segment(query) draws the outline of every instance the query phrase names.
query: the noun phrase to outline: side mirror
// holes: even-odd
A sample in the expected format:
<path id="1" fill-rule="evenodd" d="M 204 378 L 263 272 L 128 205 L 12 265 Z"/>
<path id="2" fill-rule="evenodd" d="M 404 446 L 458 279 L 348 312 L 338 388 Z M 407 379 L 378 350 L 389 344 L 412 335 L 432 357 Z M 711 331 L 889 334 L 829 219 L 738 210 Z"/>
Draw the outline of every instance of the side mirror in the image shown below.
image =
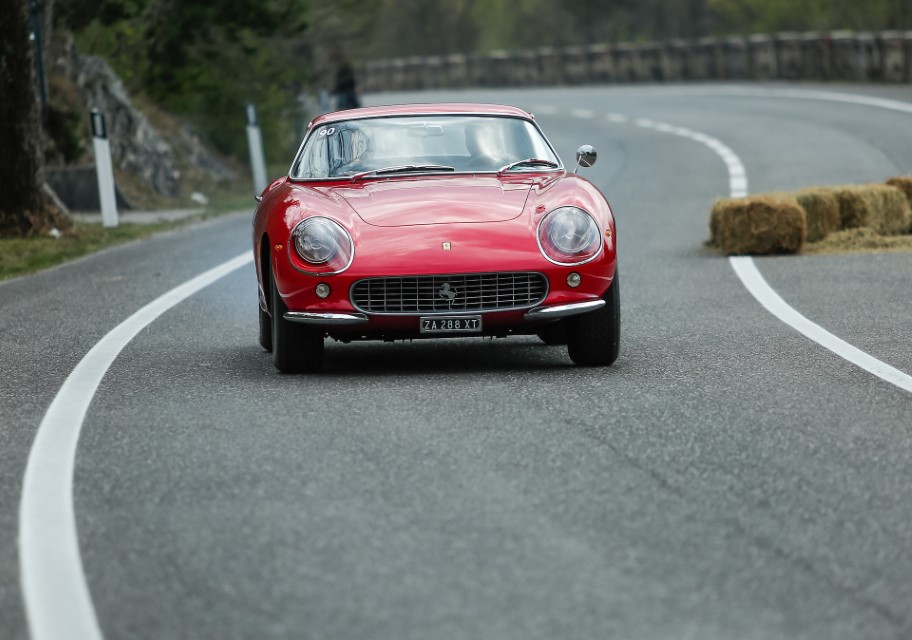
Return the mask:
<path id="1" fill-rule="evenodd" d="M 587 168 L 592 166 L 596 163 L 597 157 L 597 151 L 592 145 L 581 145 L 576 152 L 576 159 L 577 165 L 574 173 L 578 172 L 579 167 Z"/>

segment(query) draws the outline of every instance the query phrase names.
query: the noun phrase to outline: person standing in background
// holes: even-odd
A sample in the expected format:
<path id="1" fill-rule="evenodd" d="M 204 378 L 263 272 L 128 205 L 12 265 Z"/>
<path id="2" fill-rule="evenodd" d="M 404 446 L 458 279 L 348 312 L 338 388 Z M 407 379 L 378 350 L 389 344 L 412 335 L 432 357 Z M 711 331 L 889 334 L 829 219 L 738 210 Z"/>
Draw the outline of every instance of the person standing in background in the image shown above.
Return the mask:
<path id="1" fill-rule="evenodd" d="M 357 88 L 355 75 L 351 66 L 347 60 L 342 58 L 337 71 L 334 92 L 336 100 L 336 109 L 339 110 L 357 108 L 361 106 L 360 99 Z"/>

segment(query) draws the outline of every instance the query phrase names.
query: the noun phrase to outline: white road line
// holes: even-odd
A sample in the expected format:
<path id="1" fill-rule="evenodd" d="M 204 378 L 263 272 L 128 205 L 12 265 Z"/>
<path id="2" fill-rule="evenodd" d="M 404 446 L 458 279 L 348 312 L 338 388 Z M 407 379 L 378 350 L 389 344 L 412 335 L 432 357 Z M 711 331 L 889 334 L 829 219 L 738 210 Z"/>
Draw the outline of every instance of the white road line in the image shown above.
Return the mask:
<path id="1" fill-rule="evenodd" d="M 759 272 L 753 259 L 748 256 L 729 257 L 731 266 L 749 293 L 765 308 L 780 320 L 815 342 L 851 363 L 903 390 L 912 393 L 912 377 L 862 351 L 832 334 L 810 320 L 789 305 L 772 289 Z M 730 197 L 745 197 L 748 192 L 747 174 L 739 157 L 728 147 L 717 139 L 702 133 L 679 127 L 642 118 L 633 120 L 636 126 L 684 137 L 705 145 L 717 154 L 726 165 L 729 176 Z"/>
<path id="2" fill-rule="evenodd" d="M 586 109 L 580 109 L 579 108 L 571 110 L 571 116 L 578 118 L 589 119 L 593 118 L 595 114 L 592 110 Z"/>
<path id="3" fill-rule="evenodd" d="M 729 259 L 736 273 L 751 293 L 769 312 L 807 337 L 857 366 L 906 391 L 912 393 L 912 377 L 862 351 L 832 334 L 799 313 L 785 302 L 768 284 L 762 276 L 751 258 L 742 256 Z"/>
<path id="4" fill-rule="evenodd" d="M 795 99 L 845 103 L 866 106 L 912 114 L 912 104 L 892 99 L 848 93 L 808 89 L 786 89 L 770 87 L 751 87 L 739 85 L 726 86 L 667 87 L 657 86 L 619 89 L 611 89 L 607 91 L 622 91 L 624 95 L 679 96 L 718 96 Z"/>
<path id="5" fill-rule="evenodd" d="M 611 122 L 621 124 L 628 123 L 629 119 L 626 115 L 615 113 L 606 114 L 606 119 Z"/>
<path id="6" fill-rule="evenodd" d="M 732 87 L 718 87 L 714 91 L 721 95 L 768 98 L 780 98 L 836 102 L 866 106 L 912 114 L 912 104 L 890 99 L 861 95 L 829 91 L 764 88 Z"/>
<path id="7" fill-rule="evenodd" d="M 635 126 L 654 130 L 690 139 L 706 146 L 720 156 L 727 168 L 729 176 L 729 189 L 731 197 L 742 197 L 748 194 L 748 182 L 745 168 L 739 157 L 727 146 L 717 139 L 704 134 L 681 127 L 637 117 L 634 121 Z"/>
<path id="8" fill-rule="evenodd" d="M 99 640 L 102 636 L 86 582 L 79 551 L 73 500 L 73 476 L 78 440 L 84 419 L 97 388 L 108 369 L 125 346 L 144 328 L 165 312 L 195 293 L 230 273 L 252 262 L 252 253 L 245 253 L 206 272 L 169 291 L 145 306 L 112 330 L 89 351 L 67 378 L 51 404 L 40 425 L 29 455 L 23 483 L 20 510 L 19 536 L 21 581 L 28 624 L 32 640 Z"/>
<path id="9" fill-rule="evenodd" d="M 532 112 L 544 115 L 552 115 L 558 112 L 557 108 L 555 106 L 547 105 L 537 105 L 532 107 Z"/>

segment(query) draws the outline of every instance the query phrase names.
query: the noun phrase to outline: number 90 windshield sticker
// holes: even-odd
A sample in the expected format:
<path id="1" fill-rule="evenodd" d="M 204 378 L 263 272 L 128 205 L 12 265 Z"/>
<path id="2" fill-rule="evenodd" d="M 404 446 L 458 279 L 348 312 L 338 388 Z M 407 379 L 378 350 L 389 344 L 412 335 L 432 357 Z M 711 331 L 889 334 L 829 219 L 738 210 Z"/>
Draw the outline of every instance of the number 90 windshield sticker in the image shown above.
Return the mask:
<path id="1" fill-rule="evenodd" d="M 336 131 L 336 127 L 329 127 L 329 128 L 321 130 L 319 134 L 320 137 L 328 136 L 332 136 Z"/>

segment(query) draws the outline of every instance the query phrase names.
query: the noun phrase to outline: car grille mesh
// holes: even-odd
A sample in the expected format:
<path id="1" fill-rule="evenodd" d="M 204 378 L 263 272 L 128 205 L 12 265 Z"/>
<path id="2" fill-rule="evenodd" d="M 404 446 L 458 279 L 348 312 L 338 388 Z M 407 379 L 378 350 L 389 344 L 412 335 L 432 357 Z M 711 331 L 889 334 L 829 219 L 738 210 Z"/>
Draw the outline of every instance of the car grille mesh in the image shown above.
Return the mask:
<path id="1" fill-rule="evenodd" d="M 451 275 L 372 278 L 356 282 L 352 288 L 352 301 L 355 307 L 364 312 L 396 314 L 462 312 L 478 312 L 524 308 L 531 307 L 543 301 L 547 293 L 547 279 L 543 274 L 531 272 L 509 272 Z"/>

